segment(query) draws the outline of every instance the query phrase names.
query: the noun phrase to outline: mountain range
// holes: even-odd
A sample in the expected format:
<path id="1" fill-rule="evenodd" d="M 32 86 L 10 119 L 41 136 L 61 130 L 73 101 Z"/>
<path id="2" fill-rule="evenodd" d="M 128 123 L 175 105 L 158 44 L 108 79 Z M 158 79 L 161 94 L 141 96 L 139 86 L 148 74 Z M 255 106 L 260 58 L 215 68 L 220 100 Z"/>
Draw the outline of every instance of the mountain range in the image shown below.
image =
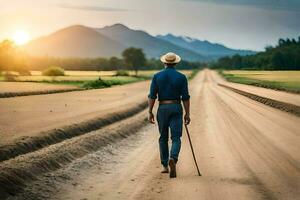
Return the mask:
<path id="1" fill-rule="evenodd" d="M 144 31 L 131 29 L 122 24 L 115 24 L 110 26 L 106 26 L 102 28 L 94 28 L 80 25 L 76 25 L 65 28 L 55 32 L 47 36 L 36 39 L 31 41 L 23 47 L 32 55 L 41 56 L 70 57 L 108 57 L 115 56 L 120 57 L 123 50 L 129 47 L 135 47 L 142 48 L 148 58 L 158 58 L 163 54 L 170 51 L 177 53 L 185 60 L 192 61 L 210 61 L 224 56 L 237 54 L 244 55 L 257 53 L 252 51 L 230 49 L 220 44 L 216 44 L 184 36 L 175 36 L 171 34 L 163 35 L 153 36 Z"/>
<path id="2" fill-rule="evenodd" d="M 170 42 L 181 47 L 198 53 L 205 56 L 213 58 L 218 58 L 226 56 L 231 56 L 236 54 L 243 55 L 249 55 L 257 53 L 249 50 L 245 50 L 231 49 L 221 44 L 216 43 L 212 43 L 206 40 L 202 41 L 194 38 L 183 36 L 175 36 L 171 34 L 166 34 L 168 35 L 159 35 L 156 37 Z"/>

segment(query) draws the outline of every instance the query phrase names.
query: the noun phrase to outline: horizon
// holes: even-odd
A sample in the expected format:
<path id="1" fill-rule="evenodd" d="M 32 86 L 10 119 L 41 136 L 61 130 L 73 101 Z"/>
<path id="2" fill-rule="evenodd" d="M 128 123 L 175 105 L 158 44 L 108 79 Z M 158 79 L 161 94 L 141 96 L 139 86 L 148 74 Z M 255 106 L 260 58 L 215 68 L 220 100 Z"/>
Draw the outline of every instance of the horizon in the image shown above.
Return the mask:
<path id="1" fill-rule="evenodd" d="M 164 35 L 169 33 L 178 36 L 186 36 L 194 38 L 224 45 L 229 48 L 254 50 L 262 51 L 267 45 L 275 45 L 279 38 L 298 38 L 300 31 L 300 23 L 298 19 L 300 18 L 300 3 L 295 0 L 280 1 L 270 0 L 253 1 L 243 0 L 232 0 L 225 2 L 218 0 L 211 1 L 205 0 L 167 0 L 161 1 L 155 0 L 150 2 L 137 0 L 129 0 L 120 2 L 116 0 L 104 0 L 100 2 L 93 0 L 84 1 L 82 0 L 73 1 L 65 0 L 45 0 L 37 2 L 32 0 L 25 1 L 17 0 L 3 1 L 0 10 L 0 41 L 7 38 L 12 39 L 16 34 L 16 32 L 24 32 L 23 37 L 27 34 L 30 39 L 34 39 L 43 36 L 48 35 L 60 29 L 76 24 L 92 27 L 101 27 L 118 23 L 124 24 L 132 29 L 145 31 L 152 35 Z M 166 12 L 172 6 L 172 11 Z"/>

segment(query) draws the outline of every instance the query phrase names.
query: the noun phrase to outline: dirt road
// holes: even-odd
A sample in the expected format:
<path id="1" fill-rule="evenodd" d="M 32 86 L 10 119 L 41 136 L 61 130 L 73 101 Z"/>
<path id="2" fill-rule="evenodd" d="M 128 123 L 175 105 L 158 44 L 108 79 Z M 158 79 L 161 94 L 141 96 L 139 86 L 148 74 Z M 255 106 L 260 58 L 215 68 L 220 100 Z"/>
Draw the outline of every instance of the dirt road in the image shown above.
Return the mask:
<path id="1" fill-rule="evenodd" d="M 205 199 L 209 200 L 216 199 L 240 199 L 294 200 L 300 198 L 300 126 L 300 118 L 249 99 L 217 85 L 215 78 L 211 71 L 205 70 L 196 76 L 191 84 L 192 106 L 192 122 L 190 130 L 198 162 L 203 176 L 198 178 L 187 140 L 186 134 L 184 133 L 180 158 L 178 165 L 178 178 L 170 180 L 167 174 L 160 174 L 159 156 L 157 143 L 158 135 L 156 126 L 148 125 L 136 134 L 77 160 L 67 167 L 44 176 L 26 189 L 25 193 L 12 199 L 32 198 L 39 199 L 137 199 Z"/>

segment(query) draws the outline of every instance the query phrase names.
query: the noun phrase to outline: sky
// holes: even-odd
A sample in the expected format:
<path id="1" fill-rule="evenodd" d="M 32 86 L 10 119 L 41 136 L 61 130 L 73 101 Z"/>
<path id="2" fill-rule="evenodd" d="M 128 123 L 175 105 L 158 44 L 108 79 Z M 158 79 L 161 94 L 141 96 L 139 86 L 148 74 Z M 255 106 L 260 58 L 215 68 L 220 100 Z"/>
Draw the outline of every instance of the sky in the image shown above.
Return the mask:
<path id="1" fill-rule="evenodd" d="M 15 32 L 22 30 L 28 32 L 31 38 L 35 38 L 46 35 L 65 27 L 78 24 L 94 27 L 101 27 L 118 23 L 122 23 L 134 29 L 144 30 L 153 35 L 171 33 L 175 35 L 181 35 L 193 37 L 200 39 L 223 44 L 229 47 L 240 49 L 263 50 L 266 46 L 276 44 L 279 38 L 284 38 L 291 37 L 298 38 L 300 34 L 300 0 L 150 0 L 35 0 L 0 0 L 0 40 L 7 38 L 12 38 Z"/>

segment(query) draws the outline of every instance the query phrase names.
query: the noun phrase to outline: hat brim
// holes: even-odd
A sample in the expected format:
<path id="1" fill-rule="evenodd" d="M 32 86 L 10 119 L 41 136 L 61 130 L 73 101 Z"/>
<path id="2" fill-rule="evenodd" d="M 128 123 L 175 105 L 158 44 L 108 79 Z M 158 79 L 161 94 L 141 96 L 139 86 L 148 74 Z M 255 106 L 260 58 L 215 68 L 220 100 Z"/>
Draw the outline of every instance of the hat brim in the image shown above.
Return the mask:
<path id="1" fill-rule="evenodd" d="M 163 55 L 163 57 L 162 55 L 160 59 L 162 63 L 167 64 L 176 64 L 180 62 L 181 60 L 180 56 L 176 55 L 175 54 L 176 58 L 175 60 L 171 62 L 166 60 L 166 55 Z"/>

